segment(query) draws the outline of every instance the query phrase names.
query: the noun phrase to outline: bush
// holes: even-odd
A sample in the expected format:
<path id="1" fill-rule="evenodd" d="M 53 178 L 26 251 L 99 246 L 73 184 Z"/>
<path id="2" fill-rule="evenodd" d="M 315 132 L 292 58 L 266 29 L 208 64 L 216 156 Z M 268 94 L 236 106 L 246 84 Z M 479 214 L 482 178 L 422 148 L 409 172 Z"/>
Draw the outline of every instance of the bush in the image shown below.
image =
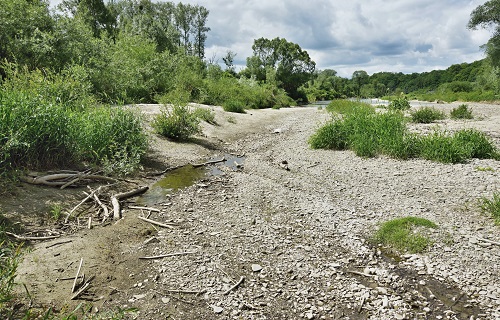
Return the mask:
<path id="1" fill-rule="evenodd" d="M 485 134 L 475 129 L 465 129 L 459 131 L 455 133 L 454 137 L 460 145 L 464 146 L 468 153 L 468 158 L 489 159 L 491 158 L 496 159 L 499 157 L 499 153 L 493 142 L 491 142 Z"/>
<path id="2" fill-rule="evenodd" d="M 411 117 L 413 122 L 418 123 L 431 123 L 437 120 L 440 120 L 445 119 L 445 114 L 441 111 L 431 107 L 423 107 L 411 113 Z"/>
<path id="3" fill-rule="evenodd" d="M 411 106 L 406 97 L 402 97 L 394 99 L 390 102 L 389 107 L 388 105 L 389 110 L 395 110 L 404 111 L 410 109 Z"/>
<path id="4" fill-rule="evenodd" d="M 215 113 L 211 110 L 206 108 L 196 107 L 193 112 L 194 116 L 208 123 L 212 124 L 216 124 L 215 117 Z"/>
<path id="5" fill-rule="evenodd" d="M 165 107 L 161 110 L 161 114 L 156 116 L 153 121 L 152 125 L 156 132 L 161 135 L 174 140 L 186 140 L 195 134 L 201 131 L 199 124 L 199 118 L 192 112 L 188 106 L 175 105 L 170 109 Z"/>
<path id="6" fill-rule="evenodd" d="M 467 104 L 463 104 L 458 107 L 451 110 L 450 117 L 453 119 L 473 119 L 473 117 L 472 110 L 469 109 Z"/>
<path id="7" fill-rule="evenodd" d="M 223 102 L 222 106 L 224 110 L 224 111 L 228 112 L 241 113 L 245 113 L 245 103 L 237 99 L 230 99 Z"/>
<path id="8" fill-rule="evenodd" d="M 427 249 L 433 242 L 426 236 L 416 230 L 416 227 L 433 228 L 437 228 L 436 224 L 424 218 L 410 217 L 412 216 L 390 220 L 384 223 L 375 234 L 375 241 L 398 251 L 414 253 L 420 253 Z"/>
<path id="9" fill-rule="evenodd" d="M 495 192 L 494 191 L 492 199 L 486 198 L 484 197 L 479 200 L 480 204 L 480 207 L 483 212 L 492 216 L 495 222 L 495 223 L 500 225 L 500 194 L 499 192 Z"/>
<path id="10" fill-rule="evenodd" d="M 421 138 L 421 143 L 420 156 L 425 159 L 445 163 L 462 163 L 469 158 L 469 152 L 466 146 L 461 143 L 451 135 L 445 132 L 436 131 L 432 134 Z"/>

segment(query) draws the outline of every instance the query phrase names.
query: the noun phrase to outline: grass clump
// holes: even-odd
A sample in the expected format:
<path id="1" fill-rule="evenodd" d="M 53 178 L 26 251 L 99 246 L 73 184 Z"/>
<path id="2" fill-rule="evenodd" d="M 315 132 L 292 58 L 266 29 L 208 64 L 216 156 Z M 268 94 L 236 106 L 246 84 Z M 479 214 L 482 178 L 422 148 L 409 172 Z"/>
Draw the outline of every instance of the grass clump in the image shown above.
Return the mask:
<path id="1" fill-rule="evenodd" d="M 470 110 L 467 104 L 463 104 L 453 109 L 452 110 L 450 113 L 450 117 L 453 119 L 473 119 L 474 117 L 472 113 L 472 112 L 471 108 Z"/>
<path id="2" fill-rule="evenodd" d="M 375 234 L 374 238 L 376 242 L 400 252 L 419 253 L 425 251 L 432 243 L 432 241 L 418 230 L 420 228 L 435 228 L 438 226 L 429 220 L 422 218 L 409 216 L 411 217 L 398 218 L 388 221 L 382 224 L 378 231 Z"/>
<path id="3" fill-rule="evenodd" d="M 395 99 L 391 101 L 388 107 L 389 110 L 393 110 L 404 111 L 409 110 L 411 106 L 407 98 L 403 96 L 400 97 Z"/>
<path id="4" fill-rule="evenodd" d="M 494 220 L 496 224 L 500 225 L 500 192 L 495 192 L 494 191 L 492 199 L 484 197 L 479 200 L 481 210 L 485 213 L 491 215 Z"/>
<path id="5" fill-rule="evenodd" d="M 366 103 L 361 102 L 342 99 L 338 99 L 340 100 L 334 100 L 329 103 L 326 107 L 326 110 L 332 113 L 344 114 L 348 114 L 361 109 L 367 109 L 365 110 L 373 109 L 373 107 Z"/>
<path id="6" fill-rule="evenodd" d="M 199 126 L 200 121 L 198 117 L 188 106 L 179 105 L 175 105 L 170 108 L 165 107 L 161 110 L 161 114 L 157 115 L 152 122 L 152 126 L 155 130 L 155 132 L 173 140 L 187 140 L 193 135 L 201 131 L 200 124 Z"/>
<path id="7" fill-rule="evenodd" d="M 417 110 L 411 113 L 412 122 L 417 123 L 431 123 L 437 120 L 440 120 L 445 119 L 445 114 L 441 111 L 431 107 L 424 107 L 422 108 Z"/>
<path id="8" fill-rule="evenodd" d="M 196 107 L 193 112 L 194 115 L 201 120 L 214 125 L 216 124 L 215 117 L 215 113 L 211 110 L 206 108 Z"/>

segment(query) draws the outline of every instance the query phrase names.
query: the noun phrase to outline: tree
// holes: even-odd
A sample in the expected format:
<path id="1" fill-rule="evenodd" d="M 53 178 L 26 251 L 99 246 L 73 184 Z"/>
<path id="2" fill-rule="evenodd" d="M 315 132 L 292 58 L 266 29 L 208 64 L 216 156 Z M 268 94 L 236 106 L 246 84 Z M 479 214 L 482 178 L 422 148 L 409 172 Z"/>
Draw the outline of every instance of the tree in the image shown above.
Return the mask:
<path id="1" fill-rule="evenodd" d="M 207 19 L 209 12 L 206 8 L 197 5 L 195 8 L 194 27 L 193 29 L 194 33 L 194 54 L 201 59 L 203 59 L 205 55 L 204 51 L 205 47 L 205 42 L 207 37 L 206 34 L 211 29 L 206 26 Z"/>
<path id="2" fill-rule="evenodd" d="M 493 27 L 494 31 L 493 35 L 485 46 L 486 52 L 490 58 L 493 66 L 500 66 L 500 0 L 491 0 L 479 6 L 472 12 L 468 25 L 468 29 L 475 29 L 478 27 L 486 28 Z"/>
<path id="3" fill-rule="evenodd" d="M 292 43 L 278 37 L 271 40 L 263 38 L 255 40 L 252 47 L 254 56 L 247 58 L 247 64 L 248 72 L 259 80 L 267 80 L 266 74 L 270 74 L 268 68 L 273 69 L 276 73 L 276 80 L 278 85 L 282 88 L 294 99 L 302 98 L 297 89 L 311 78 L 315 69 L 315 63 L 310 57 L 307 51 L 302 50 L 298 44 Z"/>
<path id="4" fill-rule="evenodd" d="M 366 71 L 360 70 L 358 71 L 354 71 L 352 77 L 352 79 L 354 86 L 355 91 L 357 96 L 360 96 L 361 92 L 361 88 L 364 84 L 368 83 L 369 77 Z"/>
<path id="5" fill-rule="evenodd" d="M 103 0 L 64 0 L 58 8 L 62 10 L 69 11 L 71 15 L 82 20 L 87 25 L 92 29 L 94 37 L 100 37 L 103 30 L 107 30 L 108 34 L 113 35 L 116 22 L 116 17 L 113 15 L 108 6 L 104 4 Z"/>

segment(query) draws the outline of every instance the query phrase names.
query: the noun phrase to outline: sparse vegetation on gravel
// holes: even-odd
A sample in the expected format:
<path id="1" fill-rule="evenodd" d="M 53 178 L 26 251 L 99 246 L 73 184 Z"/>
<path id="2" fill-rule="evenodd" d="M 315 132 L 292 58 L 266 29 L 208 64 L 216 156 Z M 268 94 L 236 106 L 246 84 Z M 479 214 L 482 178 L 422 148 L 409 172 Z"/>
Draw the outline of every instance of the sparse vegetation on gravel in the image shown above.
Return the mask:
<path id="1" fill-rule="evenodd" d="M 422 218 L 409 216 L 409 217 L 399 218 L 388 221 L 382 224 L 376 233 L 374 239 L 379 243 L 390 248 L 403 253 L 407 252 L 412 253 L 420 253 L 426 250 L 432 243 L 429 237 L 417 229 L 422 228 L 437 228 L 437 225 L 429 220 Z"/>
<path id="2" fill-rule="evenodd" d="M 417 123 L 431 123 L 437 120 L 441 120 L 445 119 L 446 116 L 445 116 L 444 112 L 432 107 L 424 107 L 412 112 L 411 113 L 412 122 Z"/>
<path id="3" fill-rule="evenodd" d="M 496 224 L 500 225 L 500 192 L 494 192 L 491 198 L 483 197 L 480 200 L 480 206 L 483 212 L 489 215 L 491 215 L 494 220 Z"/>
<path id="4" fill-rule="evenodd" d="M 474 117 L 472 113 L 472 111 L 467 104 L 462 104 L 457 107 L 451 110 L 450 115 L 451 119 L 473 119 Z"/>

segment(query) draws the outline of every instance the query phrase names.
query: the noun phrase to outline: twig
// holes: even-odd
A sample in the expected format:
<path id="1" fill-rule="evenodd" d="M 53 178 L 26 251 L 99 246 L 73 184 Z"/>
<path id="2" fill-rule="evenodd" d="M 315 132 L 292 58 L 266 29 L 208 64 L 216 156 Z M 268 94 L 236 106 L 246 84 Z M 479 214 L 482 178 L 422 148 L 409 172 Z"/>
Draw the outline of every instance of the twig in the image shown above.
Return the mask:
<path id="1" fill-rule="evenodd" d="M 131 209 L 146 210 L 156 212 L 160 212 L 160 210 L 155 208 L 148 207 L 134 206 L 129 206 L 127 207 Z"/>
<path id="2" fill-rule="evenodd" d="M 477 237 L 477 240 L 489 243 L 496 245 L 500 245 L 500 242 L 498 242 L 487 239 L 479 237 Z"/>
<path id="3" fill-rule="evenodd" d="M 174 228 L 175 225 L 158 222 L 154 220 L 149 219 L 141 216 L 138 216 L 137 218 L 155 225 L 167 228 Z"/>
<path id="4" fill-rule="evenodd" d="M 71 297 L 71 300 L 74 300 L 79 297 L 82 293 L 86 291 L 90 285 L 90 282 L 87 282 L 80 290 Z"/>
<path id="5" fill-rule="evenodd" d="M 372 275 L 357 271 L 353 270 L 346 270 L 345 272 L 354 274 L 362 276 L 370 277 L 374 277 L 376 275 Z"/>
<path id="6" fill-rule="evenodd" d="M 49 245 L 45 247 L 47 249 L 57 245 L 59 245 L 72 242 L 72 240 L 67 240 L 63 241 L 57 242 L 56 243 Z"/>
<path id="7" fill-rule="evenodd" d="M 360 306 L 358 308 L 358 313 L 360 313 L 362 309 L 365 302 L 365 297 L 363 297 L 361 301 Z"/>
<path id="8" fill-rule="evenodd" d="M 73 212 L 78 208 L 84 203 L 91 198 L 92 198 L 95 193 L 100 191 L 100 190 L 102 186 L 93 191 L 89 194 L 68 213 L 65 219 L 65 223 L 67 223 Z"/>
<path id="9" fill-rule="evenodd" d="M 93 197 L 100 207 L 103 209 L 104 213 L 104 218 L 105 220 L 108 216 L 109 218 L 109 211 L 106 205 L 103 204 L 98 197 L 96 193 L 95 194 L 94 192 Z M 90 187 L 89 188 L 90 190 Z"/>
<path id="10" fill-rule="evenodd" d="M 88 223 L 88 227 L 87 225 L 88 229 L 90 229 L 92 228 L 92 216 L 89 216 Z"/>
<path id="11" fill-rule="evenodd" d="M 58 238 L 60 237 L 60 235 L 50 236 L 43 236 L 39 237 L 29 236 L 22 236 L 9 232 L 5 232 L 5 234 L 9 235 L 17 239 L 22 240 L 46 240 Z"/>
<path id="12" fill-rule="evenodd" d="M 140 258 L 138 259 L 148 259 L 146 260 L 158 259 L 175 256 L 184 255 L 193 254 L 196 252 L 180 252 L 176 253 L 173 253 L 161 255 L 155 256 L 138 257 Z"/>
<path id="13" fill-rule="evenodd" d="M 165 290 L 166 292 L 171 293 L 177 293 L 190 294 L 194 294 L 199 295 L 205 293 L 206 291 L 205 289 L 200 291 L 186 290 L 176 290 L 170 289 L 172 290 Z"/>
<path id="14" fill-rule="evenodd" d="M 212 164 L 218 163 L 226 161 L 227 160 L 223 157 L 222 159 L 213 160 L 198 164 L 192 164 L 192 166 L 196 168 L 197 167 L 199 167 Z"/>
<path id="15" fill-rule="evenodd" d="M 83 258 L 81 258 L 79 266 L 77 270 L 77 271 L 73 284 L 71 292 L 74 293 L 75 291 L 76 286 L 79 275 L 83 262 Z M 73 301 L 73 298 L 72 299 Z"/>
<path id="16" fill-rule="evenodd" d="M 236 289 L 239 285 L 241 285 L 245 279 L 242 275 L 240 279 L 235 285 L 234 285 L 223 293 L 223 295 L 225 295 L 229 294 L 232 290 Z"/>

